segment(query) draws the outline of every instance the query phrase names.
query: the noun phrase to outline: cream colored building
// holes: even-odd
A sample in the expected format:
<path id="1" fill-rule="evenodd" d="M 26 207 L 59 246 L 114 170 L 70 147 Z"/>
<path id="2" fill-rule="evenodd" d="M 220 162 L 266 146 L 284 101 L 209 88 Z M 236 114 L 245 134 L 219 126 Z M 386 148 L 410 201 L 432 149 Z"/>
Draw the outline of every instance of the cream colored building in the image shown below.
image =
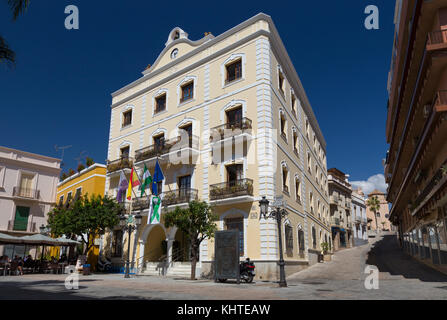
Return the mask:
<path id="1" fill-rule="evenodd" d="M 121 170 L 129 176 L 132 163 L 141 175 L 145 163 L 152 175 L 157 153 L 165 178 L 161 186 L 163 193 L 163 212 L 186 204 L 194 198 L 209 202 L 219 217 L 218 229 L 238 228 L 241 232 L 241 259 L 249 257 L 256 263 L 258 279 L 274 279 L 278 277 L 278 247 L 276 221 L 260 219 L 258 202 L 264 195 L 272 203 L 276 196 L 282 196 L 287 202 L 288 216 L 283 225 L 283 245 L 286 263 L 286 273 L 290 274 L 316 262 L 322 243 L 330 238 L 330 228 L 325 141 L 302 85 L 271 18 L 261 13 L 218 36 L 208 33 L 201 39 L 193 42 L 181 28 L 175 28 L 170 32 L 164 48 L 155 62 L 143 72 L 143 76 L 112 94 L 110 134 L 108 150 L 108 170 L 106 182 L 106 193 L 116 195 Z M 132 257 L 140 272 L 153 273 L 160 261 L 168 261 L 168 274 L 187 264 L 188 250 L 184 236 L 174 228 L 166 229 L 163 224 L 147 225 L 148 204 L 146 198 L 132 200 L 132 211 L 144 213 L 143 224 L 130 240 Z M 126 256 L 127 235 L 116 229 L 104 237 L 102 251 L 113 258 L 115 264 L 123 263 Z M 214 244 L 212 240 L 202 243 L 198 268 L 203 276 L 209 275 L 213 258 Z"/>

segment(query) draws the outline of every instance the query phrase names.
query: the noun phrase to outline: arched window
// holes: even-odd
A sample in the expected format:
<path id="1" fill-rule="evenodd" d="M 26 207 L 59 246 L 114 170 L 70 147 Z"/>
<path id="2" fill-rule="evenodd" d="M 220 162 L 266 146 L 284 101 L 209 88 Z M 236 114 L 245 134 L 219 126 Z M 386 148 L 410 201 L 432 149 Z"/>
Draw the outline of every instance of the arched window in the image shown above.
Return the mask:
<path id="1" fill-rule="evenodd" d="M 317 242 L 316 237 L 316 230 L 314 226 L 312 226 L 312 243 L 313 249 L 316 249 Z"/>
<path id="2" fill-rule="evenodd" d="M 299 227 L 298 230 L 298 243 L 299 253 L 300 257 L 304 257 L 305 247 L 304 231 L 303 231 L 301 227 Z"/>

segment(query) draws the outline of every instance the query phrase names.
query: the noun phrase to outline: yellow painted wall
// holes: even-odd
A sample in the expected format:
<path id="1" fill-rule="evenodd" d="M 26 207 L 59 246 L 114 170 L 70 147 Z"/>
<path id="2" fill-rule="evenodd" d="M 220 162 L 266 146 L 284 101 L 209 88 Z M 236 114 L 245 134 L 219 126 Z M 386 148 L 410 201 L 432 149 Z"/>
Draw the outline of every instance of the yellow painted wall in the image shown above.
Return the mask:
<path id="1" fill-rule="evenodd" d="M 57 187 L 57 195 L 56 202 L 58 205 L 62 195 L 65 203 L 69 193 L 72 192 L 72 198 L 74 198 L 77 189 L 81 187 L 81 194 L 95 195 L 103 196 L 104 194 L 106 177 L 106 166 L 101 164 L 93 164 L 93 165 L 59 183 Z M 88 256 L 87 263 L 91 265 L 93 269 L 96 265 L 99 254 L 99 246 L 93 245 L 86 256 Z M 55 257 L 59 256 L 60 248 L 58 247 L 53 247 L 51 253 Z M 94 242 L 94 239 L 90 240 Z"/>

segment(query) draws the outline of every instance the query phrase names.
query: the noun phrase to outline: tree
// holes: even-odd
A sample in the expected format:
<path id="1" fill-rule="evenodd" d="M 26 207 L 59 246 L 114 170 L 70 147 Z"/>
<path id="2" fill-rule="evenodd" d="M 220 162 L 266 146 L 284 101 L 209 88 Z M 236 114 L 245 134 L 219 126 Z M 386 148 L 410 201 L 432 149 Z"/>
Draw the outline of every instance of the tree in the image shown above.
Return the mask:
<path id="1" fill-rule="evenodd" d="M 15 53 L 9 46 L 4 38 L 0 34 L 0 63 L 6 62 L 15 63 Z M 14 21 L 17 20 L 18 16 L 24 12 L 29 5 L 30 0 L 7 0 L 9 6 L 12 12 Z"/>
<path id="2" fill-rule="evenodd" d="M 199 248 L 202 241 L 214 237 L 214 234 L 217 229 L 215 222 L 218 217 L 212 211 L 210 206 L 205 202 L 195 201 L 191 201 L 187 209 L 183 209 L 176 207 L 174 211 L 166 213 L 165 218 L 165 226 L 168 227 L 175 226 L 185 234 L 189 241 L 191 249 L 191 280 L 195 280 L 196 266 L 199 256 Z"/>
<path id="3" fill-rule="evenodd" d="M 64 235 L 70 238 L 74 236 L 80 237 L 85 245 L 83 254 L 86 255 L 94 243 L 96 237 L 105 233 L 106 229 L 115 227 L 119 222 L 119 216 L 124 208 L 114 199 L 107 196 L 93 195 L 90 198 L 87 193 L 86 195 L 82 195 L 67 208 L 62 206 L 58 206 L 48 213 L 48 225 L 53 235 L 57 237 Z"/>
<path id="4" fill-rule="evenodd" d="M 375 219 L 375 222 L 377 230 L 379 229 L 378 223 L 377 220 L 377 213 L 380 209 L 380 202 L 377 196 L 372 196 L 374 197 L 369 198 L 366 203 L 370 210 L 373 211 Z"/>

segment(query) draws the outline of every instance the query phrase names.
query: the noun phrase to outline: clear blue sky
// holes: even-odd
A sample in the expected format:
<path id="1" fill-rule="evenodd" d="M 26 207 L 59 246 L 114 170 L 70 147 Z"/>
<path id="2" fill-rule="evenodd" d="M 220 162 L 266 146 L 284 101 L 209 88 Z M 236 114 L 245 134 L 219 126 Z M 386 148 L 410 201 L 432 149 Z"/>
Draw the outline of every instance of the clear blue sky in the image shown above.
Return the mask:
<path id="1" fill-rule="evenodd" d="M 328 167 L 336 167 L 350 174 L 352 180 L 364 180 L 383 171 L 382 162 L 386 152 L 385 129 L 387 93 L 386 86 L 393 41 L 394 0 L 298 1 L 241 1 L 226 8 L 217 2 L 167 1 L 71 1 L 31 0 L 31 5 L 26 13 L 14 23 L 5 1 L 0 1 L 0 33 L 17 53 L 17 64 L 13 70 L 0 65 L 0 104 L 1 110 L 0 145 L 60 158 L 53 145 L 73 145 L 65 153 L 64 160 L 66 167 L 76 169 L 77 162 L 74 158 L 83 150 L 96 161 L 104 163 L 106 158 L 110 115 L 111 93 L 139 77 L 147 64 L 152 64 L 163 48 L 167 37 L 172 28 L 178 26 L 187 32 L 192 40 L 200 39 L 207 30 L 216 36 L 260 12 L 264 12 L 272 17 L 303 84 L 327 142 Z M 70 4 L 78 5 L 80 13 L 80 30 L 66 30 L 64 26 L 64 7 Z M 365 7 L 371 4 L 378 6 L 380 13 L 380 30 L 367 31 L 364 27 Z"/>

